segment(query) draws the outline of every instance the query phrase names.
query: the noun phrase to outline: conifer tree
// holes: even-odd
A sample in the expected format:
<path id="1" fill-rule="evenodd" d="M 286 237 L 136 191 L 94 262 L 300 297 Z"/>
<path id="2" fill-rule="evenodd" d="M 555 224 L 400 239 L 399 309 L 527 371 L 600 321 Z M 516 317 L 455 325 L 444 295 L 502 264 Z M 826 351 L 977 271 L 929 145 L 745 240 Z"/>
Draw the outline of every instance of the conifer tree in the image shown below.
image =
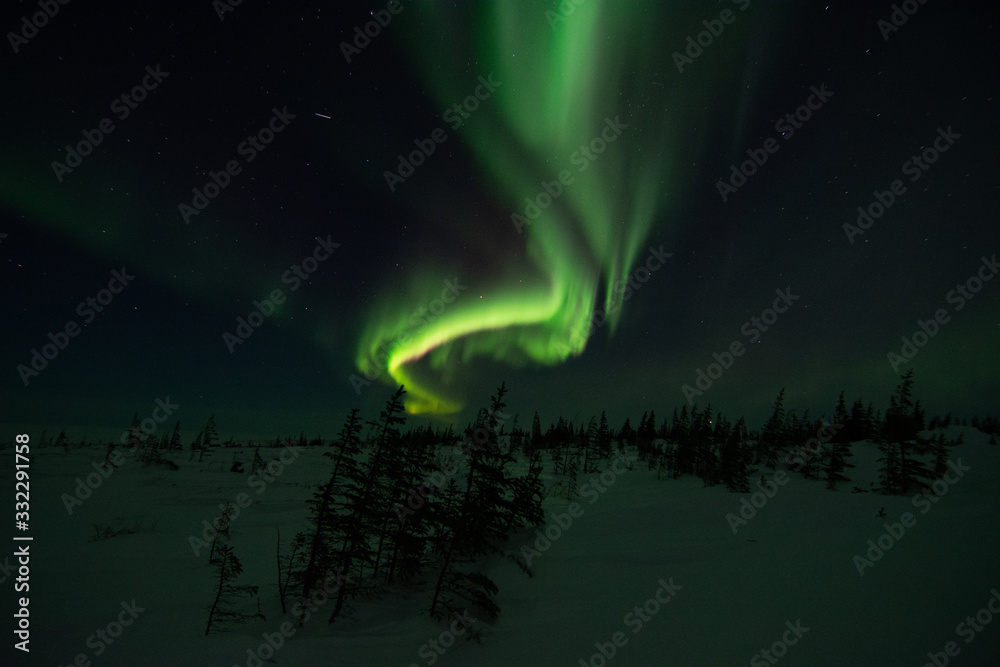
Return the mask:
<path id="1" fill-rule="evenodd" d="M 778 452 L 784 445 L 786 441 L 786 420 L 783 402 L 785 390 L 782 388 L 776 398 L 772 415 L 763 427 L 758 445 L 758 458 L 761 463 L 773 469 L 777 466 L 778 458 Z"/>
<path id="2" fill-rule="evenodd" d="M 854 467 L 854 465 L 847 463 L 847 458 L 851 457 L 850 443 L 842 443 L 838 442 L 834 438 L 827 460 L 827 465 L 825 470 L 826 488 L 832 490 L 836 490 L 837 483 L 849 481 L 849 478 L 843 474 L 846 467 Z"/>
<path id="3" fill-rule="evenodd" d="M 576 496 L 578 491 L 577 487 L 580 453 L 578 448 L 580 445 L 578 440 L 574 445 L 567 447 L 567 455 L 564 467 L 566 482 L 565 498 L 569 501 L 573 500 Z"/>
<path id="4" fill-rule="evenodd" d="M 833 423 L 841 425 L 841 428 L 835 432 L 832 441 L 836 443 L 842 443 L 851 442 L 854 431 L 851 424 L 851 414 L 848 412 L 844 396 L 845 391 L 841 390 L 837 403 L 834 410 Z"/>
<path id="5" fill-rule="evenodd" d="M 375 566 L 376 552 L 372 545 L 385 525 L 384 520 L 395 515 L 383 473 L 383 469 L 398 447 L 400 435 L 399 428 L 405 421 L 402 399 L 405 390 L 402 384 L 388 401 L 377 422 L 368 422 L 372 429 L 372 450 L 366 462 L 361 465 L 357 482 L 349 482 L 345 492 L 347 512 L 343 530 L 344 534 L 335 561 L 338 573 L 347 578 L 338 589 L 334 608 L 328 622 L 333 623 L 342 611 L 346 600 L 362 591 L 365 565 Z"/>
<path id="6" fill-rule="evenodd" d="M 220 505 L 220 513 L 214 521 L 215 533 L 210 547 L 209 558 L 209 563 L 217 563 L 220 556 L 222 547 L 230 535 L 230 517 L 235 513 L 235 509 L 230 502 L 226 501 L 225 505 Z"/>
<path id="7" fill-rule="evenodd" d="M 532 423 L 530 444 L 532 452 L 542 447 L 542 434 L 539 416 L 537 410 L 534 414 Z"/>
<path id="8" fill-rule="evenodd" d="M 202 441 L 203 435 L 200 431 L 193 442 L 191 443 L 190 448 L 191 454 L 189 459 L 193 461 L 195 456 L 198 455 L 202 448 Z"/>
<path id="9" fill-rule="evenodd" d="M 461 611 L 463 605 L 470 604 L 492 618 L 496 618 L 500 610 L 494 599 L 498 589 L 495 583 L 483 573 L 461 567 L 472 564 L 482 556 L 499 553 L 512 531 L 541 521 L 540 485 L 537 479 L 519 480 L 507 474 L 505 467 L 513 460 L 497 446 L 498 415 L 502 413 L 506 388 L 502 383 L 492 401 L 487 418 L 487 441 L 471 453 L 463 490 L 453 487 L 443 500 L 448 505 L 445 534 L 438 542 L 440 566 L 429 611 L 434 618 L 441 618 Z"/>
<path id="10" fill-rule="evenodd" d="M 68 439 L 66 434 L 65 429 L 62 429 L 58 435 L 55 441 L 54 446 L 62 448 L 64 453 L 68 453 Z"/>
<path id="11" fill-rule="evenodd" d="M 745 423 L 742 416 L 733 429 L 729 431 L 722 449 L 720 459 L 720 470 L 722 481 L 730 492 L 747 493 L 751 491 L 747 466 L 745 446 Z"/>
<path id="12" fill-rule="evenodd" d="M 286 595 L 291 584 L 291 580 L 295 571 L 295 565 L 299 556 L 299 552 L 303 548 L 306 537 L 304 533 L 298 533 L 292 541 L 291 552 L 287 558 L 283 561 L 280 549 L 281 544 L 280 527 L 277 530 L 277 545 L 276 554 L 278 574 L 278 583 L 279 597 L 283 613 L 287 613 L 286 604 Z"/>
<path id="13" fill-rule="evenodd" d="M 629 418 L 626 419 L 619 433 L 619 440 L 622 444 L 622 447 L 627 447 L 632 442 L 635 435 L 634 431 L 629 422 Z"/>
<path id="14" fill-rule="evenodd" d="M 140 447 L 144 438 L 141 428 L 141 422 L 137 413 L 134 414 L 127 432 L 125 444 L 126 449 L 132 450 Z"/>
<path id="15" fill-rule="evenodd" d="M 210 610 L 205 632 L 206 637 L 213 629 L 217 631 L 224 631 L 232 625 L 244 622 L 252 618 L 258 617 L 263 618 L 259 610 L 255 613 L 245 611 L 234 607 L 237 600 L 242 597 L 257 597 L 258 586 L 242 585 L 235 583 L 243 571 L 241 562 L 233 551 L 233 547 L 229 545 L 223 545 L 220 549 L 218 564 L 219 579 L 214 600 Z"/>
<path id="16" fill-rule="evenodd" d="M 206 452 L 211 454 L 211 450 L 218 440 L 218 434 L 215 425 L 214 414 L 210 416 L 202 433 L 202 441 L 199 450 L 199 462 L 201 462 Z"/>
<path id="17" fill-rule="evenodd" d="M 569 448 L 569 443 L 559 436 L 555 436 L 555 440 L 551 442 L 550 453 L 552 460 L 554 475 L 564 475 L 567 456 L 567 452 Z"/>
<path id="18" fill-rule="evenodd" d="M 424 565 L 427 541 L 434 528 L 431 522 L 432 517 L 429 512 L 411 511 L 402 516 L 396 516 L 400 520 L 387 523 L 390 549 L 386 570 L 386 582 L 391 583 L 397 579 L 408 580 L 417 575 Z M 434 457 L 434 440 L 427 440 L 422 442 L 414 440 L 401 448 L 401 454 L 392 493 L 397 514 L 404 507 L 411 508 L 415 505 L 420 506 L 419 498 L 426 497 L 425 503 L 434 503 L 434 491 L 425 482 L 436 469 Z"/>
<path id="19" fill-rule="evenodd" d="M 691 435 L 691 419 L 688 413 L 687 405 L 683 405 L 679 416 L 676 415 L 671 427 L 671 438 L 675 445 L 673 476 L 676 480 L 683 474 L 693 474 L 695 455 Z M 696 403 L 692 408 L 692 413 L 698 409 Z"/>
<path id="20" fill-rule="evenodd" d="M 254 458 L 251 467 L 250 475 L 258 475 L 264 472 L 266 468 L 264 461 L 260 454 L 258 445 L 255 449 Z"/>
<path id="21" fill-rule="evenodd" d="M 179 420 L 175 420 L 174 428 L 169 441 L 169 450 L 174 451 L 179 451 L 183 449 L 179 427 Z"/>
<path id="22" fill-rule="evenodd" d="M 701 413 L 692 412 L 691 428 L 689 440 L 691 451 L 694 456 L 694 474 L 701 478 L 706 486 L 715 484 L 718 480 L 717 476 L 718 460 L 713 439 L 713 430 L 711 408 L 710 402 Z"/>
<path id="23" fill-rule="evenodd" d="M 301 585 L 301 596 L 303 600 L 309 599 L 317 586 L 335 566 L 337 542 L 345 537 L 344 523 L 338 513 L 338 499 L 345 494 L 346 485 L 351 482 L 358 483 L 359 473 L 355 458 L 360 452 L 360 440 L 358 435 L 362 427 L 357 408 L 351 410 L 333 447 L 333 451 L 323 453 L 334 461 L 330 479 L 315 492 L 309 503 L 310 509 L 310 530 L 298 536 L 298 542 L 302 545 L 300 569 L 294 573 L 294 580 Z M 304 608 L 298 624 L 303 622 L 305 612 Z M 258 464 L 255 458 L 254 467 Z"/>
<path id="24" fill-rule="evenodd" d="M 862 423 L 862 427 L 864 430 L 864 439 L 869 439 L 877 436 L 879 432 L 877 425 L 880 420 L 879 415 L 873 410 L 873 405 L 870 401 L 865 410 Z"/>
<path id="25" fill-rule="evenodd" d="M 862 401 L 859 399 L 853 403 L 850 415 L 844 428 L 837 434 L 843 433 L 843 440 L 847 442 L 853 442 L 866 439 L 873 436 L 866 424 L 866 415 L 864 405 Z"/>
<path id="26" fill-rule="evenodd" d="M 914 403 L 912 394 L 913 378 L 913 369 L 905 373 L 890 400 L 882 430 L 882 436 L 886 443 L 892 446 L 896 453 L 897 471 L 889 475 L 890 479 L 896 479 L 895 493 L 907 493 L 923 484 L 920 479 L 928 480 L 933 478 L 933 472 L 915 455 L 923 455 L 931 449 L 930 441 L 919 435 L 922 414 L 917 413 L 918 405 Z"/>
<path id="27" fill-rule="evenodd" d="M 170 434 L 169 436 L 165 429 L 161 434 L 161 436 L 157 445 L 157 459 L 159 456 L 159 452 L 164 452 L 169 451 L 170 443 Z"/>
<path id="28" fill-rule="evenodd" d="M 603 458 L 610 456 L 611 451 L 611 433 L 605 411 L 602 410 L 597 433 L 597 445 L 599 455 Z"/>
<path id="29" fill-rule="evenodd" d="M 596 418 L 592 417 L 589 422 L 582 444 L 584 455 L 583 474 L 588 474 L 599 471 L 598 464 L 601 457 L 600 450 L 600 439 L 601 435 Z"/>
<path id="30" fill-rule="evenodd" d="M 884 440 L 880 440 L 879 445 L 879 449 L 882 455 L 878 460 L 884 463 L 879 473 L 880 487 L 880 493 L 888 495 L 894 495 L 902 492 L 902 485 L 899 473 L 899 448 L 897 444 L 888 442 Z"/>

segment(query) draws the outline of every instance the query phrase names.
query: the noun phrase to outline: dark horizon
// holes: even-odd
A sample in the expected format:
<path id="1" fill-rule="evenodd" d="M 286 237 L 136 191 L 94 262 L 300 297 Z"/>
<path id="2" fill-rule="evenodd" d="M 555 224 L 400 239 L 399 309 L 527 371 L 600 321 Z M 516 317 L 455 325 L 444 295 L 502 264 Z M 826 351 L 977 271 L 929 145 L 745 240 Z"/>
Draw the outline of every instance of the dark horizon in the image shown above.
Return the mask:
<path id="1" fill-rule="evenodd" d="M 85 438 L 88 444 L 118 442 L 127 435 L 133 415 L 140 420 L 153 419 L 157 427 L 150 435 L 158 439 L 164 432 L 171 435 L 176 418 L 181 424 L 180 433 L 185 449 L 203 429 L 209 417 L 214 416 L 220 443 L 232 440 L 239 445 L 269 445 L 276 440 L 297 439 L 303 434 L 308 442 L 321 437 L 325 443 L 333 441 L 347 416 L 346 411 L 339 421 L 331 418 L 330 429 L 315 431 L 295 429 L 272 433 L 248 433 L 229 428 L 216 412 L 209 412 L 192 427 L 178 417 L 180 406 L 170 396 L 155 400 L 148 413 L 135 412 L 122 422 L 122 427 L 95 429 L 65 426 L 22 425 L 23 429 L 37 432 L 40 444 L 43 435 L 46 444 L 51 446 L 61 430 L 65 430 L 68 442 L 73 446 Z M 441 418 L 407 415 L 402 431 L 407 432 L 430 426 L 436 431 L 444 431 L 451 426 L 457 439 L 461 438 L 465 429 L 473 425 L 472 417 L 466 422 L 448 422 Z M 953 424 L 970 423 L 974 420 L 997 419 L 997 413 L 967 414 L 953 409 L 938 411 L 929 408 L 916 384 L 916 399 L 924 410 L 928 420 L 950 416 Z M 789 403 L 786 391 L 783 408 L 790 417 L 793 411 L 800 421 L 808 413 L 809 424 L 824 419 L 832 422 L 837 397 L 822 411 Z M 732 413 L 712 405 L 712 415 L 721 413 L 723 418 L 733 423 L 743 418 L 749 431 L 759 431 L 772 413 L 776 395 L 766 409 L 754 418 L 738 413 Z M 509 433 L 516 417 L 518 430 L 530 432 L 535 411 L 517 410 L 517 402 L 511 402 L 504 412 L 512 417 L 503 423 L 503 431 Z M 593 414 L 556 415 L 549 421 L 539 411 L 539 417 L 543 434 L 562 418 L 577 430 L 593 417 L 599 420 L 601 415 L 599 411 Z M 658 430 L 665 420 L 670 423 L 675 408 L 679 414 L 684 407 L 703 411 L 708 404 L 696 403 L 692 406 L 680 405 L 668 406 L 661 412 L 652 406 Z M 606 414 L 611 429 L 617 434 L 627 419 L 633 429 L 638 427 L 642 417 L 650 408 L 617 418 L 613 415 Z M 884 404 L 864 397 L 851 397 L 845 393 L 844 398 L 849 412 L 855 400 L 861 400 L 867 409 L 870 403 L 875 415 L 883 419 L 889 404 L 888 394 Z M 368 421 L 376 421 L 385 403 L 370 414 L 359 412 L 367 433 Z M 169 414 L 160 423 L 154 419 L 169 410 Z M 393 392 L 389 391 L 384 395 L 387 401 Z M 488 408 L 488 400 L 480 407 Z"/>

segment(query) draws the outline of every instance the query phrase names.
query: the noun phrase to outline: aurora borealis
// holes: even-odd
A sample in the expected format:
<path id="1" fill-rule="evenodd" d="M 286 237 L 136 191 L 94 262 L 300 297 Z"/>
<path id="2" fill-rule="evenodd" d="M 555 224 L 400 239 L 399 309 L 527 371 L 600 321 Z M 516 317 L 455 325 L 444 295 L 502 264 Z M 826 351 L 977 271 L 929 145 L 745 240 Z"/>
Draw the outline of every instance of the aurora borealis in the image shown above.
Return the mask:
<path id="1" fill-rule="evenodd" d="M 931 410 L 990 413 L 995 407 L 999 284 L 977 274 L 996 252 L 997 36 L 988 21 L 969 22 L 948 5 L 929 3 L 890 31 L 892 5 L 582 2 L 407 2 L 388 15 L 383 4 L 242 3 L 219 16 L 213 6 L 94 8 L 72 2 L 16 49 L 5 39 L 3 85 L 15 101 L 1 121 L 0 242 L 8 317 L 2 347 L 5 428 L 69 428 L 73 437 L 107 435 L 169 395 L 186 431 L 215 412 L 221 431 L 257 437 L 283 433 L 332 434 L 350 406 L 372 411 L 398 383 L 406 384 L 409 412 L 440 423 L 464 424 L 502 380 L 523 426 L 537 408 L 544 422 L 607 411 L 616 424 L 652 408 L 665 417 L 703 374 L 712 381 L 697 400 L 748 418 L 762 413 L 782 386 L 790 404 L 822 413 L 839 391 L 881 402 L 910 366 Z M 136 277 L 87 322 L 74 312 L 123 269 Z M 899 366 L 889 362 L 940 309 L 950 316 Z M 897 180 L 907 185 L 860 234 L 844 234 Z M 736 190 L 721 198 L 718 186 L 770 145 Z M 762 320 L 778 289 L 801 296 L 787 312 Z M 928 163 L 923 155 L 948 128 L 962 137 Z M 72 324 L 80 329 L 50 359 L 42 349 Z M 818 108 L 795 117 L 815 89 L 833 92 Z M 26 384 L 17 367 L 30 365 L 36 350 L 46 363 Z M 33 5 L 20 6 L 3 30 L 16 32 Z M 960 311 L 946 300 L 958 288 L 970 290 Z M 915 182 L 903 166 L 915 158 L 926 166 Z M 338 249 L 316 261 L 317 238 Z M 90 137 L 93 149 L 73 160 L 69 153 Z M 746 349 L 722 364 L 735 342 Z"/>
<path id="2" fill-rule="evenodd" d="M 447 376 L 446 368 L 480 355 L 521 365 L 526 361 L 552 366 L 584 352 L 598 306 L 613 332 L 620 317 L 629 275 L 660 211 L 669 198 L 663 184 L 673 180 L 673 163 L 678 159 L 669 148 L 693 119 L 690 111 L 707 102 L 701 94 L 670 99 L 680 86 L 668 79 L 670 87 L 642 91 L 639 84 L 657 77 L 660 64 L 655 57 L 656 34 L 646 28 L 658 11 L 648 6 L 587 2 L 545 22 L 533 21 L 506 2 L 482 3 L 475 13 L 474 56 L 500 91 L 478 104 L 466 104 L 466 111 L 477 114 L 475 125 L 462 135 L 486 177 L 497 183 L 504 201 L 517 203 L 510 219 L 519 236 L 525 236 L 524 265 L 491 283 L 484 298 L 461 300 L 415 331 L 404 317 L 377 318 L 363 336 L 357 363 L 369 375 L 381 349 L 386 351 L 383 364 L 395 381 L 411 388 L 410 412 L 454 412 L 462 403 L 440 397 L 406 369 L 426 356 L 430 367 Z M 433 77 L 434 72 L 450 72 L 449 53 L 417 51 L 441 103 L 461 98 L 461 84 L 452 75 Z M 619 37 L 611 46 L 593 48 L 609 32 Z M 627 116 L 622 120 L 622 94 L 630 95 Z M 431 14 L 430 24 L 446 23 L 445 18 Z M 402 303 L 390 312 L 406 312 Z M 427 42 L 416 36 L 417 48 Z"/>
<path id="3" fill-rule="evenodd" d="M 517 274 L 539 275 L 536 284 L 501 280 L 484 299 L 461 301 L 415 331 L 407 318 L 377 318 L 363 338 L 358 360 L 361 370 L 372 374 L 381 349 L 385 351 L 383 364 L 396 382 L 406 384 L 418 397 L 409 404 L 411 411 L 453 411 L 462 405 L 430 394 L 405 367 L 427 356 L 431 368 L 439 371 L 479 354 L 520 364 L 526 359 L 550 366 L 583 353 L 597 302 L 599 288 L 603 290 L 603 309 L 613 333 L 619 318 L 628 273 L 658 214 L 669 200 L 663 184 L 674 179 L 670 146 L 691 122 L 685 111 L 706 104 L 701 96 L 688 94 L 675 101 L 669 95 L 681 87 L 674 82 L 635 105 L 630 120 L 633 136 L 631 151 L 613 144 L 629 126 L 608 117 L 619 108 L 622 91 L 632 91 L 637 81 L 651 79 L 655 35 L 642 27 L 651 18 L 649 9 L 592 2 L 573 8 L 572 15 L 524 27 L 508 3 L 478 7 L 475 54 L 494 79 L 519 82 L 517 97 L 502 92 L 466 109 L 480 116 L 476 129 L 467 130 L 467 140 L 481 168 L 499 183 L 508 200 L 525 204 L 510 217 L 519 234 L 527 234 L 525 255 L 531 263 Z M 433 82 L 440 102 L 461 98 L 460 86 L 451 75 Z M 610 24 L 620 48 L 592 48 Z M 450 71 L 438 62 L 448 56 L 425 50 L 428 72 Z M 801 125 L 791 116 L 781 134 L 788 140 Z M 667 113 L 652 110 L 655 98 L 665 99 Z"/>

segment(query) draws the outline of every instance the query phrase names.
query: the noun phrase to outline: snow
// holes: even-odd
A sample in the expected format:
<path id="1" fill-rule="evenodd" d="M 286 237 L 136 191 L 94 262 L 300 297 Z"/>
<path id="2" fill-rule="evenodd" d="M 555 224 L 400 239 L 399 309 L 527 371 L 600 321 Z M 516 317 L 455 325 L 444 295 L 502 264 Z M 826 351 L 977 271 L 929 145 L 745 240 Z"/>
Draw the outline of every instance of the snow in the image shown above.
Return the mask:
<path id="1" fill-rule="evenodd" d="M 533 579 L 503 557 L 485 564 L 499 588 L 500 620 L 474 622 L 482 643 L 459 639 L 441 655 L 427 642 L 450 639 L 449 625 L 426 617 L 429 593 L 400 587 L 376 601 L 355 603 L 354 615 L 326 624 L 332 602 L 321 609 L 264 664 L 307 667 L 337 665 L 603 665 L 770 665 L 759 653 L 777 643 L 781 665 L 923 665 L 949 642 L 956 642 L 955 665 L 999 664 L 1000 621 L 984 626 L 969 644 L 956 626 L 985 607 L 1000 582 L 1000 530 L 995 515 L 1000 497 L 1000 449 L 978 430 L 952 426 L 946 434 L 964 433 L 965 443 L 951 450 L 951 460 L 969 467 L 935 502 L 916 505 L 911 497 L 850 492 L 877 482 L 878 450 L 871 443 L 854 443 L 848 481 L 837 492 L 794 472 L 734 535 L 726 514 L 739 514 L 742 497 L 691 477 L 658 481 L 641 461 L 600 492 L 576 499 L 575 518 L 533 561 Z M 321 449 L 308 449 L 260 492 L 248 485 L 248 475 L 228 472 L 232 453 L 249 467 L 253 450 L 222 450 L 202 465 L 178 455 L 179 471 L 143 467 L 131 459 L 111 475 L 69 516 L 61 500 L 105 453 L 96 447 L 32 451 L 31 660 L 5 642 L 0 664 L 70 665 L 82 654 L 80 665 L 257 665 L 246 655 L 293 617 L 281 614 L 276 585 L 276 529 L 280 527 L 283 554 L 295 533 L 305 527 L 305 502 L 330 466 Z M 259 585 L 265 620 L 255 620 L 225 633 L 203 636 L 216 576 L 204 550 L 195 557 L 188 540 L 242 491 L 254 501 L 231 521 L 231 542 L 245 567 L 239 583 Z M 881 557 L 860 575 L 854 559 L 908 511 L 914 521 Z M 144 609 L 110 646 L 87 637 L 115 622 L 127 602 Z M 565 499 L 549 497 L 542 532 L 570 508 Z M 93 524 L 137 527 L 136 532 L 95 541 Z M 513 538 L 508 546 L 515 555 L 538 540 L 533 528 Z M 594 643 L 614 646 L 615 656 L 605 662 Z M 260 449 L 266 461 L 281 451 Z M 646 604 L 653 614 L 633 610 Z M 875 516 L 884 505 L 886 519 Z M 799 638 L 789 628 L 801 626 Z"/>

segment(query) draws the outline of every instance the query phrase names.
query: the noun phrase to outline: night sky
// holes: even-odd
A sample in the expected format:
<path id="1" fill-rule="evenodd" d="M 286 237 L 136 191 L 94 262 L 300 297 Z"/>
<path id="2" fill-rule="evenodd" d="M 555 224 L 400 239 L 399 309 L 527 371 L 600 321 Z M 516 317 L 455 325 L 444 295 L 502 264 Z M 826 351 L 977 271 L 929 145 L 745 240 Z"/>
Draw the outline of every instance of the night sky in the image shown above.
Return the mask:
<path id="1" fill-rule="evenodd" d="M 234 8 L 207 1 L 185 3 L 70 2 L 36 31 L 21 20 L 40 10 L 34 2 L 8 3 L 3 17 L 0 250 L 6 313 L 0 348 L 4 432 L 68 428 L 71 439 L 112 437 L 168 399 L 187 438 L 214 412 L 222 436 L 334 435 L 351 406 L 373 419 L 395 385 L 406 384 L 413 423 L 465 424 L 503 380 L 523 427 L 536 409 L 546 425 L 561 415 L 578 423 L 605 408 L 614 426 L 654 408 L 660 420 L 689 398 L 760 425 L 779 390 L 786 387 L 786 406 L 829 414 L 840 390 L 884 408 L 902 372 L 915 369 L 916 394 L 931 412 L 996 413 L 1000 288 L 997 265 L 998 41 L 993 3 L 905 3 L 912 16 L 887 3 L 682 3 L 584 1 L 563 17 L 554 2 L 449 2 L 357 3 L 244 2 Z"/>

